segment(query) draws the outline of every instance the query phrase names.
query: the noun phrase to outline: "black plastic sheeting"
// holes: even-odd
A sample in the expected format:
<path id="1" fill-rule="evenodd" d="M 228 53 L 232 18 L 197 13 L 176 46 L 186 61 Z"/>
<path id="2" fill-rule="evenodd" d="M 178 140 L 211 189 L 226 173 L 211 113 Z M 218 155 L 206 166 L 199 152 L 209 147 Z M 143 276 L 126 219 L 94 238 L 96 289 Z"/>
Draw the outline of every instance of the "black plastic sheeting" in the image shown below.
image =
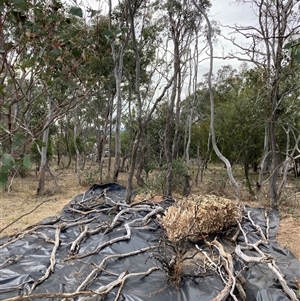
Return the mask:
<path id="1" fill-rule="evenodd" d="M 247 300 L 254 301 L 269 301 L 290 300 L 283 292 L 280 284 L 277 278 L 269 269 L 266 264 L 262 263 L 257 264 L 251 264 L 250 268 L 244 273 L 247 281 L 246 284 L 246 288 Z M 298 288 L 297 287 L 294 278 L 300 279 L 300 263 L 297 258 L 293 255 L 289 249 L 281 247 L 276 240 L 276 236 L 280 222 L 278 212 L 274 210 L 268 211 L 269 219 L 269 245 L 261 245 L 260 248 L 265 254 L 270 254 L 275 261 L 281 272 L 285 277 L 288 286 L 296 292 Z M 261 208 L 254 208 L 246 207 L 247 211 L 251 211 L 251 217 L 262 229 L 265 233 L 266 228 L 265 213 L 265 209 Z M 247 233 L 247 237 L 250 243 L 254 243 L 260 238 L 257 232 L 254 231 L 249 221 L 242 224 L 243 228 Z M 238 242 L 240 243 L 244 242 L 243 236 L 239 236 Z M 256 253 L 249 251 L 247 255 L 252 256 Z"/>
<path id="2" fill-rule="evenodd" d="M 122 204 L 126 205 L 124 201 L 125 188 L 117 184 L 95 185 L 82 195 L 75 197 L 64 209 L 60 215 L 48 218 L 41 222 L 38 227 L 31 230 L 25 235 L 14 241 L 14 237 L 5 237 L 0 239 L 0 301 L 23 294 L 27 295 L 33 283 L 44 275 L 50 264 L 50 256 L 53 249 L 53 243 L 46 242 L 45 235 L 49 239 L 54 240 L 57 226 L 63 223 L 69 224 L 78 221 L 88 221 L 89 229 L 95 229 L 102 223 L 110 224 L 117 213 L 115 204 L 118 203 L 118 210 L 122 209 Z M 36 286 L 32 294 L 49 293 L 61 293 L 74 292 L 86 278 L 96 265 L 99 265 L 106 256 L 114 254 L 121 254 L 147 247 L 158 245 L 163 232 L 154 216 L 150 223 L 143 227 L 131 227 L 131 239 L 117 242 L 102 248 L 100 252 L 83 258 L 66 260 L 70 254 L 70 245 L 80 234 L 84 225 L 75 225 L 67 228 L 60 233 L 60 244 L 56 253 L 56 265 L 48 278 Z M 212 300 L 224 288 L 224 284 L 220 276 L 211 271 L 204 276 L 197 275 L 197 270 L 184 278 L 179 289 L 169 284 L 165 273 L 161 268 L 146 276 L 139 276 L 127 279 L 118 300 L 137 301 L 151 300 L 156 301 L 167 300 L 190 301 L 196 300 L 207 301 Z M 283 291 L 277 278 L 264 263 L 248 264 L 248 268 L 239 260 L 235 260 L 237 270 L 241 269 L 246 281 L 246 289 L 247 301 L 277 301 L 290 300 Z M 284 275 L 289 287 L 296 291 L 297 289 L 294 277 L 300 279 L 300 263 L 288 249 L 280 247 L 275 239 L 279 224 L 278 211 L 269 211 L 270 245 L 262 245 L 262 251 L 271 255 Z M 85 254 L 94 250 L 102 244 L 112 239 L 127 234 L 123 224 L 145 216 L 150 211 L 137 211 L 122 215 L 120 224 L 107 233 L 103 230 L 87 237 L 80 245 L 77 255 Z M 146 252 L 124 258 L 109 260 L 106 265 L 105 269 L 118 275 L 126 270 L 130 273 L 145 272 L 150 268 L 156 266 L 160 267 L 160 263 L 153 257 L 154 249 Z M 84 289 L 92 291 L 117 279 L 116 275 L 109 274 L 103 271 Z M 251 213 L 252 218 L 265 232 L 266 228 L 265 210 L 261 208 L 247 208 Z M 260 237 L 249 221 L 245 220 L 242 225 L 250 243 L 257 241 Z M 114 300 L 118 291 L 117 286 L 102 299 L 98 296 L 94 297 L 83 296 L 74 298 L 72 300 Z M 166 203 L 156 204 L 148 202 L 148 207 L 163 206 L 168 207 Z M 91 210 L 95 211 L 85 215 L 81 214 L 75 210 Z M 238 243 L 243 243 L 244 239 L 241 234 L 238 238 Z M 62 300 L 59 298 L 49 298 L 44 300 Z M 255 256 L 250 250 L 246 255 Z M 97 210 L 104 210 L 100 214 Z M 222 241 L 221 235 L 217 238 Z M 224 244 L 229 243 L 224 240 Z M 228 297 L 228 301 L 233 299 Z"/>

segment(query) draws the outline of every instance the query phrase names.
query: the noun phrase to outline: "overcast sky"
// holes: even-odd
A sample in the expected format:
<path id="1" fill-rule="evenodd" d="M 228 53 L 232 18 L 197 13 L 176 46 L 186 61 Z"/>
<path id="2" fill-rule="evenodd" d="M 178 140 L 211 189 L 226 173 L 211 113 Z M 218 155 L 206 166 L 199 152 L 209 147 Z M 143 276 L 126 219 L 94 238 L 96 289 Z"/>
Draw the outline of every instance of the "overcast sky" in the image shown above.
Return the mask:
<path id="1" fill-rule="evenodd" d="M 210 19 L 214 20 L 223 25 L 227 25 L 231 26 L 235 25 L 241 25 L 245 26 L 250 25 L 255 26 L 257 22 L 255 14 L 253 9 L 251 3 L 238 3 L 234 0 L 233 1 L 227 0 L 212 0 L 212 6 L 210 10 Z M 214 55 L 220 56 L 225 55 L 233 49 L 233 47 L 231 43 L 219 37 L 217 42 L 214 45 Z M 214 64 L 214 71 L 217 71 L 223 65 L 231 64 L 237 70 L 242 62 L 237 60 L 219 60 L 215 59 Z M 229 38 L 231 30 L 221 26 L 220 28 L 222 34 Z"/>
<path id="2" fill-rule="evenodd" d="M 214 20 L 223 25 L 255 25 L 257 21 L 252 7 L 250 3 L 238 3 L 234 0 L 212 0 L 212 6 L 209 14 L 210 20 Z M 226 41 L 219 36 L 218 42 L 214 43 L 214 55 L 220 56 L 225 55 L 233 48 L 230 42 Z M 94 0 L 81 0 L 90 6 L 94 9 L 100 9 L 104 13 L 108 13 L 108 0 L 102 0 L 98 1 Z M 222 65 L 226 65 L 231 64 L 236 70 L 240 66 L 241 62 L 236 60 L 230 60 L 214 59 L 214 72 L 220 69 Z M 207 62 L 201 63 L 199 70 L 200 74 L 204 74 L 208 72 L 209 61 L 205 61 Z M 222 34 L 228 37 L 230 36 L 230 30 L 223 27 L 221 27 Z M 113 4 L 118 2 L 116 0 L 112 0 Z"/>

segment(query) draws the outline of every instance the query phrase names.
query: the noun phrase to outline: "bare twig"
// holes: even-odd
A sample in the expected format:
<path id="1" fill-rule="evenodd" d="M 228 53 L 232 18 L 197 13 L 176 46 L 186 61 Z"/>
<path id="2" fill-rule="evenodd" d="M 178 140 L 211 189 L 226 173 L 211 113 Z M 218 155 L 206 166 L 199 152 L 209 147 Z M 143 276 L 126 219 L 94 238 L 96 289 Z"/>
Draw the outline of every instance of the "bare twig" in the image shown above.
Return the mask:
<path id="1" fill-rule="evenodd" d="M 265 235 L 262 230 L 260 226 L 255 223 L 251 217 L 251 211 L 248 211 L 247 214 L 248 218 L 253 226 L 259 233 L 262 238 L 262 241 L 267 244 L 268 244 L 268 242 Z"/>
<path id="2" fill-rule="evenodd" d="M 115 226 L 122 214 L 130 212 L 146 211 L 150 211 L 150 213 L 153 209 L 146 205 L 142 205 L 144 206 L 134 207 L 135 208 L 132 207 L 121 210 L 115 217 L 112 222 L 110 226 L 110 227 L 103 233 L 106 234 L 115 227 Z"/>
<path id="3" fill-rule="evenodd" d="M 211 243 L 214 247 L 218 249 L 219 253 L 222 258 L 224 263 L 223 265 L 228 275 L 228 280 L 225 287 L 224 288 L 213 300 L 214 301 L 221 301 L 226 300 L 229 294 L 230 294 L 232 298 L 236 301 L 238 300 L 234 294 L 234 291 L 236 282 L 236 278 L 234 274 L 234 270 L 233 261 L 231 254 L 226 252 L 225 251 L 222 245 L 215 238 Z"/>
<path id="4" fill-rule="evenodd" d="M 91 296 L 96 295 L 96 293 L 92 291 L 80 291 L 82 292 L 64 293 L 44 293 L 29 295 L 21 295 L 14 297 L 5 299 L 2 301 L 14 301 L 33 300 L 37 300 L 55 298 L 67 298 L 65 299 L 73 298 L 84 295 L 85 296 Z"/>
<path id="5" fill-rule="evenodd" d="M 158 270 L 158 267 L 153 267 L 151 268 L 150 268 L 145 272 L 132 273 L 128 273 L 128 271 L 121 273 L 117 280 L 114 281 L 105 286 L 102 286 L 96 291 L 97 293 L 106 294 L 111 291 L 114 287 L 119 285 L 121 284 L 123 285 L 126 280 L 131 277 L 140 276 L 145 276 L 150 274 L 154 271 Z"/>
<path id="6" fill-rule="evenodd" d="M 13 183 L 14 178 L 16 175 L 18 171 L 18 167 L 14 172 L 14 173 L 11 178 L 10 183 L 8 186 L 7 191 L 9 194 L 11 191 L 11 187 Z"/>
<path id="7" fill-rule="evenodd" d="M 271 261 L 271 262 L 267 264 L 270 270 L 277 276 L 280 283 L 283 289 L 283 290 L 289 297 L 292 301 L 298 301 L 298 299 L 295 293 L 292 289 L 288 287 L 286 280 L 285 281 L 284 276 L 281 272 L 278 266 L 276 265 L 274 260 Z"/>
<path id="8" fill-rule="evenodd" d="M 79 249 L 79 246 L 81 242 L 87 234 L 88 232 L 88 228 L 89 228 L 87 224 L 84 228 L 84 229 L 77 238 L 78 239 L 75 239 L 73 243 L 72 243 L 70 248 L 70 252 L 74 253 L 75 251 Z"/>
<path id="9" fill-rule="evenodd" d="M 91 255 L 96 254 L 105 247 L 119 241 L 130 239 L 131 235 L 131 231 L 129 225 L 127 224 L 124 225 L 127 233 L 125 235 L 118 237 L 115 238 L 103 243 L 94 250 L 90 252 L 83 254 L 70 256 L 66 259 L 64 260 L 67 261 L 73 259 L 79 259 L 84 258 Z"/>
<path id="10" fill-rule="evenodd" d="M 98 270 L 102 271 L 105 267 L 106 262 L 111 259 L 116 258 L 122 258 L 138 254 L 156 248 L 156 246 L 149 246 L 151 247 L 146 247 L 138 250 L 122 254 L 115 254 L 105 257 L 102 261 L 86 278 L 77 289 L 76 292 L 78 292 L 85 288 L 97 274 L 100 271 Z"/>
<path id="11" fill-rule="evenodd" d="M 209 261 L 211 270 L 213 266 L 213 268 L 216 272 L 218 267 L 218 266 L 207 254 L 207 252 L 206 252 L 202 249 L 196 244 L 195 246 L 206 258 Z"/>
<path id="12" fill-rule="evenodd" d="M 55 255 L 60 243 L 60 233 L 63 227 L 63 223 L 56 228 L 55 237 L 55 244 L 51 253 L 50 260 L 50 264 L 45 273 L 43 276 L 34 282 L 29 292 L 29 294 L 31 294 L 38 284 L 42 283 L 45 280 L 50 276 L 50 273 L 54 271 L 54 269 L 56 262 Z"/>

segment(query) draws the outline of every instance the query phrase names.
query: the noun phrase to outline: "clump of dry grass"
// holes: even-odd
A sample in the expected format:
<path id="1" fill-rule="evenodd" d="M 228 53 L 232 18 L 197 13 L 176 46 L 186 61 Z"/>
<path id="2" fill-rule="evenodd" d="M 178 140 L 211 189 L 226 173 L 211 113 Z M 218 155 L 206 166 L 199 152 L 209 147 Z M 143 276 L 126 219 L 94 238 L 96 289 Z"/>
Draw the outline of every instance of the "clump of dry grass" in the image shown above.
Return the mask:
<path id="1" fill-rule="evenodd" d="M 165 228 L 167 236 L 170 240 L 175 242 L 187 238 L 193 240 L 198 238 L 199 236 L 212 234 L 237 224 L 237 220 L 239 220 L 241 216 L 241 209 L 234 201 L 213 195 L 201 195 L 197 196 L 193 195 L 176 202 L 173 206 L 169 207 L 165 215 L 161 220 L 161 224 Z"/>

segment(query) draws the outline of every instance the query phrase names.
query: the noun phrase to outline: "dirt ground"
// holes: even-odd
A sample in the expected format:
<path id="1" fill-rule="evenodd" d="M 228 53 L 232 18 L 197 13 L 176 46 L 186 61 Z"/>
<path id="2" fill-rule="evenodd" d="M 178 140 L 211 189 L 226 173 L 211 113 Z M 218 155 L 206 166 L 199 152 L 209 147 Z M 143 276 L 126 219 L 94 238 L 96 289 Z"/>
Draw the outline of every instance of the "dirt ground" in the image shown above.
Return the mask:
<path id="1" fill-rule="evenodd" d="M 0 191 L 0 236 L 10 235 L 15 233 L 50 216 L 58 214 L 66 204 L 70 202 L 74 197 L 88 189 L 91 185 L 82 186 L 78 184 L 77 178 L 73 171 L 57 171 L 58 186 L 58 190 L 53 196 L 49 195 L 41 197 L 36 196 L 37 183 L 37 179 L 33 173 L 26 178 L 15 178 L 10 188 L 10 192 Z M 296 257 L 300 260 L 300 196 L 298 193 L 299 198 L 290 204 L 285 204 L 280 210 L 281 221 L 277 238 L 279 244 L 290 249 Z M 124 174 L 120 184 L 125 185 Z M 251 201 L 248 205 L 255 206 Z"/>

